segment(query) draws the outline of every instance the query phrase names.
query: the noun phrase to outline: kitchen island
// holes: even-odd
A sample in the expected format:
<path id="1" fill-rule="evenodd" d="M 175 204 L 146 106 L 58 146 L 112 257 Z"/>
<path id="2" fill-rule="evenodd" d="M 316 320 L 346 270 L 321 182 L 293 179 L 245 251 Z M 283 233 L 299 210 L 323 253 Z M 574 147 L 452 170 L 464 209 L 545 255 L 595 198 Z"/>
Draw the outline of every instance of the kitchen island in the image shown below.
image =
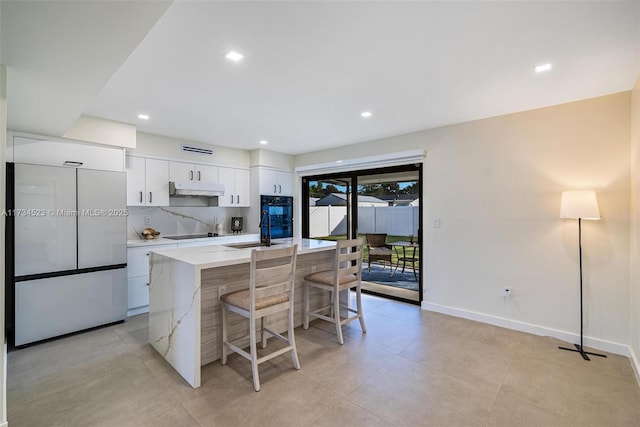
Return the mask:
<path id="1" fill-rule="evenodd" d="M 227 246 L 219 245 L 152 251 L 149 266 L 150 278 L 149 297 L 149 342 L 193 388 L 199 387 L 201 366 L 219 359 L 221 355 L 221 315 L 219 297 L 226 293 L 248 288 L 251 247 L 245 244 Z M 274 247 L 297 244 L 298 250 L 295 284 L 294 319 L 296 327 L 302 324 L 303 293 L 302 288 L 304 276 L 313 272 L 330 269 L 334 258 L 335 242 L 306 239 L 274 239 Z M 246 320 L 239 317 L 229 317 L 229 337 L 233 339 L 247 334 Z M 278 332 L 286 332 L 286 313 L 269 317 L 269 327 Z M 328 304 L 328 297 L 319 293 L 312 293 L 310 301 L 312 309 Z"/>

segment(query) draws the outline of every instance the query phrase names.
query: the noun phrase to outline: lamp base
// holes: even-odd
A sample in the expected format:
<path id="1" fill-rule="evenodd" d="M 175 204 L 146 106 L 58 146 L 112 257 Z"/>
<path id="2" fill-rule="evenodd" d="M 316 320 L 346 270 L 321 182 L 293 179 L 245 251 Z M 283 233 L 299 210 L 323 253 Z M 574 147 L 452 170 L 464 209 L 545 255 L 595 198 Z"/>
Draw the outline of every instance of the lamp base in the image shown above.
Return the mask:
<path id="1" fill-rule="evenodd" d="M 585 361 L 590 361 L 588 355 L 591 355 L 605 358 L 608 356 L 601 354 L 589 352 L 584 351 L 582 347 L 577 344 L 573 345 L 577 348 L 575 349 L 563 347 L 558 347 L 559 349 L 580 353 Z"/>

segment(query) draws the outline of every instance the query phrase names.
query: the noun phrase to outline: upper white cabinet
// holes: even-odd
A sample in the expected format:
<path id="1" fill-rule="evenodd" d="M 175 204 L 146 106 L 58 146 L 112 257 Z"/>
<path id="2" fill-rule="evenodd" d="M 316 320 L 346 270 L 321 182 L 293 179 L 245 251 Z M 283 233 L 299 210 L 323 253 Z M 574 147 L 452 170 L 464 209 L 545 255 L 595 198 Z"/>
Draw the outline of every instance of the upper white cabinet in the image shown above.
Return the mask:
<path id="1" fill-rule="evenodd" d="M 192 181 L 196 182 L 217 183 L 219 182 L 219 168 L 214 166 L 181 162 L 175 161 L 169 161 L 169 181 L 176 182 L 185 182 Z"/>
<path id="2" fill-rule="evenodd" d="M 273 195 L 292 196 L 293 191 L 292 184 L 293 174 L 290 172 L 260 167 L 258 170 L 259 174 L 259 191 L 260 195 Z"/>
<path id="3" fill-rule="evenodd" d="M 46 140 L 17 136 L 13 136 L 13 162 L 54 166 L 65 166 L 84 169 L 91 169 L 123 172 L 123 152 L 122 148 L 104 146 L 74 141 L 53 140 Z"/>
<path id="4" fill-rule="evenodd" d="M 240 169 L 221 167 L 219 169 L 219 183 L 224 185 L 225 191 L 224 196 L 219 196 L 218 201 L 218 206 L 223 207 L 250 207 L 250 172 L 246 169 Z"/>
<path id="5" fill-rule="evenodd" d="M 125 170 L 127 174 L 127 206 L 169 206 L 169 161 L 131 156 L 126 156 L 126 161 Z"/>

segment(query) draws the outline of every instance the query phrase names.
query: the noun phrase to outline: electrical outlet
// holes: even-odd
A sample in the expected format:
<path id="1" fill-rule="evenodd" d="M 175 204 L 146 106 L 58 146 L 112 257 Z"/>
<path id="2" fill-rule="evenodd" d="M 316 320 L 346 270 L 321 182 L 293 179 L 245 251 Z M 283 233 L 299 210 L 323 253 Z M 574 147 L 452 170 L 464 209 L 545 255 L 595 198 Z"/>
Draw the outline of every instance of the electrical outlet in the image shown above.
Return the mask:
<path id="1" fill-rule="evenodd" d="M 144 219 L 144 224 L 146 225 L 150 225 L 151 223 L 151 217 L 149 216 L 145 216 Z"/>
<path id="2" fill-rule="evenodd" d="M 507 299 L 510 298 L 512 292 L 512 288 L 508 286 L 504 286 L 503 289 L 503 298 Z"/>

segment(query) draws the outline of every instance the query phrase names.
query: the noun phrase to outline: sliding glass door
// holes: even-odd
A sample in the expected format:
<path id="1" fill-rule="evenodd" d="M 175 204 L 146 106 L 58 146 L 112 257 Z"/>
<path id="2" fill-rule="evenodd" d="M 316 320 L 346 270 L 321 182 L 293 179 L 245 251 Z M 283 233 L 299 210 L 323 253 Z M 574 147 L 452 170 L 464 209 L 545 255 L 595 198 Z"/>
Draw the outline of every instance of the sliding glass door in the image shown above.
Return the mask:
<path id="1" fill-rule="evenodd" d="M 363 288 L 373 293 L 412 302 L 421 302 L 422 254 L 422 216 L 420 207 L 422 163 L 403 166 L 346 172 L 338 174 L 317 175 L 303 178 L 303 236 L 309 238 L 332 240 L 356 237 L 362 237 L 365 241 L 363 272 Z"/>

